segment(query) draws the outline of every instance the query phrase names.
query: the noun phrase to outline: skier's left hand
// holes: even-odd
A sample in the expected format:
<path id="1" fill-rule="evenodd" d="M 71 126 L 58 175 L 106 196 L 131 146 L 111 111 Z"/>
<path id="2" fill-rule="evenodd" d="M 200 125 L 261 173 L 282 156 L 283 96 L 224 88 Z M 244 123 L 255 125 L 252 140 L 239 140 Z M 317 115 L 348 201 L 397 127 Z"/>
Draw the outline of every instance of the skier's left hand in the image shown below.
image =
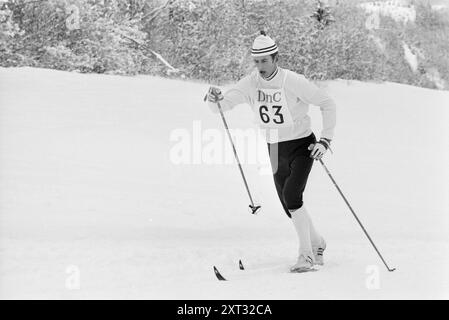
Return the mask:
<path id="1" fill-rule="evenodd" d="M 220 101 L 224 98 L 220 88 L 212 86 L 211 86 L 208 91 L 206 98 L 209 102 L 216 103 Z"/>
<path id="2" fill-rule="evenodd" d="M 320 160 L 324 155 L 329 147 L 329 143 L 327 140 L 321 139 L 321 140 L 317 142 L 313 145 L 313 144 L 310 145 L 308 149 L 311 150 L 312 150 L 310 156 L 312 158 L 315 160 Z"/>

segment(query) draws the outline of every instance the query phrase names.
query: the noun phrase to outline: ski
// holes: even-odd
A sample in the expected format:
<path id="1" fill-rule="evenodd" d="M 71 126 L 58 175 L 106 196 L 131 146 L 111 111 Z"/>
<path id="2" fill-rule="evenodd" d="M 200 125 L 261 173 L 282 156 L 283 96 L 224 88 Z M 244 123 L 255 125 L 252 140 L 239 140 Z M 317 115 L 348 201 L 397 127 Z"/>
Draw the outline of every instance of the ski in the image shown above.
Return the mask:
<path id="1" fill-rule="evenodd" d="M 300 273 L 315 272 L 319 270 L 320 269 L 312 268 L 299 268 L 295 270 L 290 270 L 289 273 Z M 223 276 L 220 272 L 216 266 L 213 266 L 214 273 L 218 280 L 223 281 L 228 281 L 228 279 Z M 239 269 L 242 270 L 246 270 L 242 262 L 242 260 L 239 260 Z M 258 272 L 257 270 L 253 270 L 251 271 L 246 271 L 251 273 Z M 272 268 L 270 268 L 265 268 L 265 270 L 268 270 Z"/>
<path id="2" fill-rule="evenodd" d="M 223 281 L 227 281 L 221 274 L 215 266 L 213 266 L 214 273 L 218 280 Z"/>
<path id="3" fill-rule="evenodd" d="M 219 271 L 216 266 L 213 266 L 214 273 L 218 280 L 222 281 L 226 281 L 228 280 L 224 277 L 222 275 Z M 239 269 L 241 270 L 245 270 L 245 269 L 241 260 L 240 258 L 239 263 Z"/>
<path id="4" fill-rule="evenodd" d="M 290 269 L 290 273 L 299 273 L 314 272 L 318 271 L 317 269 L 313 268 L 297 268 L 299 269 L 291 270 Z"/>

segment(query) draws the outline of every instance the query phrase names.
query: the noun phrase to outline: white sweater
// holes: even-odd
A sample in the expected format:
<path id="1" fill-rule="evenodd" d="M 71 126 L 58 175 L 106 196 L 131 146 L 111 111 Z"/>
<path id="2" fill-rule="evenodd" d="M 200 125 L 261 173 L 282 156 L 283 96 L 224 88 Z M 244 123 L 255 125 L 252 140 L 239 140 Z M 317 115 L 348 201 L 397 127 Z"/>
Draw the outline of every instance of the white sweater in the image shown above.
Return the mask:
<path id="1" fill-rule="evenodd" d="M 267 89 L 284 89 L 286 102 L 287 102 L 290 121 L 288 126 L 275 126 L 277 131 L 276 136 L 273 141 L 272 135 L 267 136 L 267 142 L 272 143 L 286 141 L 306 137 L 312 133 L 310 117 L 308 116 L 309 104 L 315 105 L 321 108 L 323 127 L 321 134 L 322 138 L 332 139 L 334 135 L 334 131 L 336 124 L 336 106 L 334 102 L 325 92 L 309 81 L 302 75 L 286 69 L 278 68 L 277 74 L 270 80 L 266 80 L 260 76 L 257 70 L 243 78 L 230 89 L 224 93 L 224 99 L 220 102 L 223 111 L 227 111 L 239 104 L 249 104 L 253 110 L 256 120 L 268 108 L 257 109 L 261 104 L 258 100 L 260 96 L 258 89 L 262 90 Z M 209 106 L 213 112 L 218 113 L 217 104 L 209 102 Z"/>

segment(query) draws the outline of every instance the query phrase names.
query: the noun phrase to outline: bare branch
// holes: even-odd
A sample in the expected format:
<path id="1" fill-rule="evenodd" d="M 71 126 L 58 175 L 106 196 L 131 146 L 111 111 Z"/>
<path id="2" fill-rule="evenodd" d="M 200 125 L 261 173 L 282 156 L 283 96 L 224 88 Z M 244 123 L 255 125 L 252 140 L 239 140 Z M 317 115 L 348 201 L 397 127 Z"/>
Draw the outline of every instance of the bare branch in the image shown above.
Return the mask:
<path id="1" fill-rule="evenodd" d="M 169 69 L 168 72 L 169 73 L 176 73 L 180 72 L 180 70 L 170 65 L 161 55 L 150 48 L 146 45 L 140 42 L 135 39 L 128 37 L 128 36 L 121 33 L 119 35 L 131 41 L 139 46 L 143 47 L 149 51 Z"/>
<path id="2" fill-rule="evenodd" d="M 161 6 L 154 9 L 146 15 L 142 17 L 142 20 L 147 19 L 145 18 L 150 17 L 147 23 L 151 22 L 159 15 L 161 11 L 176 0 L 167 0 L 167 2 Z"/>

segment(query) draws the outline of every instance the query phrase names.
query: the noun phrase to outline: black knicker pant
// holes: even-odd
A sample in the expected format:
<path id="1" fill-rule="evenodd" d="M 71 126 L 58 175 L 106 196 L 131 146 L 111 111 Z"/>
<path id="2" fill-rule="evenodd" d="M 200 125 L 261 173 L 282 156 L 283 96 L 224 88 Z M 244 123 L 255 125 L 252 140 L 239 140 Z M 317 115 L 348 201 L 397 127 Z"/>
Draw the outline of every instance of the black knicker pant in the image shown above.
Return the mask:
<path id="1" fill-rule="evenodd" d="M 308 148 L 310 144 L 314 144 L 316 140 L 314 133 L 304 138 L 276 143 L 268 144 L 268 148 L 270 157 L 271 164 L 273 171 L 274 180 L 277 192 L 283 207 L 287 215 L 291 218 L 290 210 L 301 208 L 303 204 L 303 193 L 305 189 L 308 177 L 314 161 L 310 156 L 311 152 Z"/>

